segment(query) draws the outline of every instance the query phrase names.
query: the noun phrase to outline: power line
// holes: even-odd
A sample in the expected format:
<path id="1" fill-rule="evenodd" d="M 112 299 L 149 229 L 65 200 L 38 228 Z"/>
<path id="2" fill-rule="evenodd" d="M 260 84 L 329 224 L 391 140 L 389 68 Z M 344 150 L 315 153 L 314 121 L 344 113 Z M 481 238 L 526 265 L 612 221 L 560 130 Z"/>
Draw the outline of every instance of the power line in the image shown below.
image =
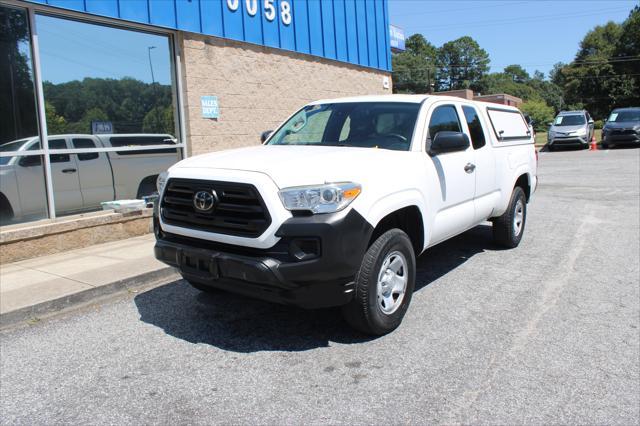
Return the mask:
<path id="1" fill-rule="evenodd" d="M 420 29 L 456 28 L 482 27 L 498 25 L 504 25 L 517 24 L 531 22 L 562 20 L 581 17 L 599 15 L 603 12 L 611 12 L 628 10 L 628 6 L 624 8 L 617 8 L 595 9 L 586 12 L 566 14 L 543 15 L 524 17 L 506 18 L 490 20 L 471 21 L 463 23 L 457 23 L 453 25 L 448 24 L 432 25 L 428 27 L 421 27 L 413 31 L 420 31 Z"/>

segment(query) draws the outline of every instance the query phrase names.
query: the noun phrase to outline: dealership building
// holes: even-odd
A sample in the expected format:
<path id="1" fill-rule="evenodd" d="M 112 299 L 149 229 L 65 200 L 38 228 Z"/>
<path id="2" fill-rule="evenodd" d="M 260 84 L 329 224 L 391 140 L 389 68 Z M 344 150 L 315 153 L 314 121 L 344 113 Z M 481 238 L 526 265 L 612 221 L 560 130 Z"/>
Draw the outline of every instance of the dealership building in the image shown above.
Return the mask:
<path id="1" fill-rule="evenodd" d="M 30 223 L 101 209 L 101 201 L 142 196 L 153 187 L 152 176 L 181 158 L 218 150 L 259 144 L 261 132 L 272 129 L 308 101 L 352 95 L 391 93 L 391 41 L 387 0 L 0 0 L 0 183 L 0 224 Z"/>

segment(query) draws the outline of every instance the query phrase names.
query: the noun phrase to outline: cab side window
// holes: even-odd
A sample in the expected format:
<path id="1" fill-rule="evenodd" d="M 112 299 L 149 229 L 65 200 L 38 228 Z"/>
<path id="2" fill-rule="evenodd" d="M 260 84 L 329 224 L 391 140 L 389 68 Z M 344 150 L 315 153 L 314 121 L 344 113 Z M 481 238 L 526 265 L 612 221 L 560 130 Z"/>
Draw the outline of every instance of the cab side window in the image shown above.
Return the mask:
<path id="1" fill-rule="evenodd" d="M 80 139 L 73 139 L 72 143 L 73 143 L 74 148 L 79 149 L 96 148 L 94 141 L 90 139 L 86 138 Z M 99 153 L 83 153 L 77 154 L 79 161 L 86 161 L 96 159 L 99 157 Z"/>
<path id="2" fill-rule="evenodd" d="M 441 106 L 438 106 L 434 111 L 431 116 L 429 124 L 429 138 L 433 141 L 439 131 L 448 131 L 461 132 L 461 128 L 459 118 L 455 106 L 451 105 L 445 105 Z"/>
<path id="3" fill-rule="evenodd" d="M 484 130 L 480 121 L 480 119 L 476 109 L 470 106 L 462 106 L 462 107 L 469 130 L 471 138 L 473 148 L 476 150 L 481 148 L 486 145 Z"/>
<path id="4" fill-rule="evenodd" d="M 57 139 L 53 140 L 49 140 L 49 149 L 53 150 L 56 149 L 67 149 L 66 141 L 63 139 Z M 68 162 L 70 161 L 70 154 L 50 154 L 50 159 L 51 163 L 55 163 Z"/>

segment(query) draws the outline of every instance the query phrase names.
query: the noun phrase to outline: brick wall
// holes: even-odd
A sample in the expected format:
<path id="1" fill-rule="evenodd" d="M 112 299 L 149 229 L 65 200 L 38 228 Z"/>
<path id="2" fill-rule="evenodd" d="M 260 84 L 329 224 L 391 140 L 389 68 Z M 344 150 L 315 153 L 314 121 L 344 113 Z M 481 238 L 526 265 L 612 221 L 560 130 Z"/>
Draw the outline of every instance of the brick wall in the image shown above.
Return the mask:
<path id="1" fill-rule="evenodd" d="M 187 137 L 190 156 L 228 148 L 258 145 L 261 132 L 273 129 L 291 114 L 305 104 L 313 100 L 355 95 L 378 94 L 391 94 L 391 88 L 383 89 L 383 79 L 388 73 L 314 57 L 306 55 L 210 37 L 184 33 L 182 38 L 183 56 L 183 88 L 185 92 L 185 102 Z M 220 114 L 217 120 L 201 118 L 200 96 L 218 96 Z"/>

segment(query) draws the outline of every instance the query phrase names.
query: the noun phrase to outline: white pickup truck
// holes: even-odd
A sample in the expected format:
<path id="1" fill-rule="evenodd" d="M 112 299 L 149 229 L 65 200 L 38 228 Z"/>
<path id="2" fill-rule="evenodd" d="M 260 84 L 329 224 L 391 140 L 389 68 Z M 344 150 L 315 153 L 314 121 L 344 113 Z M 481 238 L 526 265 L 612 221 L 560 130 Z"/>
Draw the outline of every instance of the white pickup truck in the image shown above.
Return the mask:
<path id="1" fill-rule="evenodd" d="M 91 149 L 102 148 L 175 144 L 173 137 L 167 134 L 113 134 L 93 135 L 72 134 L 49 136 L 49 149 L 87 149 L 87 153 L 73 154 L 51 154 L 50 159 L 56 212 L 60 215 L 100 208 L 101 202 L 122 199 L 140 198 L 155 192 L 157 176 L 182 158 L 180 149 L 173 148 L 139 151 L 90 152 Z M 42 215 L 46 210 L 46 197 L 41 156 L 18 156 L 0 157 L 0 222 L 4 224 L 16 220 L 23 220 Z M 0 145 L 0 152 L 18 151 L 23 152 L 40 149 L 38 137 L 19 140 Z"/>
<path id="2" fill-rule="evenodd" d="M 536 187 L 537 154 L 527 122 L 516 108 L 448 97 L 416 95 L 389 95 L 316 101 L 300 109 L 265 139 L 263 145 L 202 155 L 183 160 L 158 177 L 158 190 L 162 197 L 154 218 L 156 258 L 178 268 L 188 283 L 201 290 L 223 289 L 271 301 L 311 308 L 342 306 L 345 319 L 358 330 L 378 336 L 398 327 L 411 301 L 416 275 L 416 256 L 430 247 L 488 220 L 493 222 L 495 242 L 507 247 L 517 247 L 524 233 L 527 205 Z"/>

